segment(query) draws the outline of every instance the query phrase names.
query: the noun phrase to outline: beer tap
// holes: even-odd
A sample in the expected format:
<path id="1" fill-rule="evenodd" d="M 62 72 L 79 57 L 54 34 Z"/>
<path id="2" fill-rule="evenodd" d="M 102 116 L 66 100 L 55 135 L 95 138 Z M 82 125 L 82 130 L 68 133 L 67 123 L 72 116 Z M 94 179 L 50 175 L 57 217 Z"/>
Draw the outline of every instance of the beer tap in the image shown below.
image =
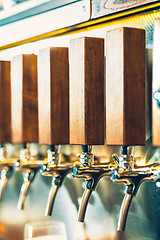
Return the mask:
<path id="1" fill-rule="evenodd" d="M 41 170 L 42 175 L 52 177 L 52 184 L 47 203 L 45 214 L 47 216 L 51 216 L 52 214 L 53 207 L 58 190 L 62 185 L 65 178 L 71 171 L 72 163 L 67 161 L 62 162 L 58 151 L 56 145 L 69 144 L 69 73 L 68 52 L 68 48 L 64 47 L 51 47 L 53 48 L 40 49 L 38 56 L 38 84 L 39 106 L 39 144 L 46 144 L 50 146 L 50 148 L 48 151 L 47 163 L 42 165 Z"/>
<path id="2" fill-rule="evenodd" d="M 22 185 L 20 194 L 17 207 L 19 208 L 17 209 L 23 210 L 24 208 L 25 202 L 30 186 L 34 179 L 37 173 L 40 169 L 42 164 L 42 160 L 36 160 L 31 156 L 29 148 L 27 145 L 28 144 L 23 144 L 20 152 L 20 156 L 19 160 L 15 161 L 14 168 L 16 172 L 23 172 L 24 174 L 24 180 L 23 185 Z"/>
<path id="3" fill-rule="evenodd" d="M 83 194 L 81 203 L 78 216 L 78 221 L 80 222 L 84 222 L 84 220 L 87 208 L 88 203 L 92 193 L 95 189 L 99 181 L 103 176 L 107 176 L 109 178 L 111 172 L 110 168 L 111 164 L 115 161 L 111 161 L 107 163 L 104 163 L 94 164 L 94 156 L 91 152 L 92 148 L 91 146 L 83 145 L 81 146 L 82 150 L 82 153 L 78 155 L 80 159 L 80 162 L 75 162 L 75 163 L 72 169 L 72 173 L 73 177 L 86 179 L 85 180 L 85 190 Z"/>
<path id="4" fill-rule="evenodd" d="M 24 206 L 27 194 L 31 184 L 33 181 L 37 172 L 39 171 L 42 164 L 42 159 L 36 159 L 31 156 L 29 146 L 26 144 L 34 143 L 38 143 L 38 106 L 37 67 L 37 56 L 32 54 L 21 54 L 17 56 L 14 56 L 11 62 L 11 92 L 12 114 L 12 143 L 21 143 L 22 147 L 19 158 L 14 164 L 14 169 L 15 171 L 24 173 L 24 182 L 21 188 L 18 204 L 18 209 L 24 209 Z"/>
<path id="5" fill-rule="evenodd" d="M 116 183 L 124 183 L 126 186 L 124 192 L 124 197 L 121 206 L 118 223 L 117 230 L 118 231 L 124 231 L 126 226 L 127 219 L 129 210 L 133 197 L 135 197 L 138 190 L 141 184 L 145 181 L 154 181 L 155 177 L 155 171 L 153 174 L 153 169 L 157 169 L 157 166 L 159 169 L 159 163 L 155 163 L 142 166 L 137 166 L 133 156 L 129 153 L 128 152 L 128 146 L 123 146 L 121 150 L 122 153 L 120 157 L 116 154 L 113 154 L 113 157 L 118 164 L 115 169 L 112 169 L 110 175 L 111 180 Z"/>
<path id="6" fill-rule="evenodd" d="M 68 163 L 64 162 L 65 163 L 61 162 L 61 160 L 59 154 L 55 146 L 53 145 L 51 145 L 49 150 L 48 151 L 48 163 L 43 165 L 42 164 L 41 171 L 42 175 L 45 176 L 51 176 L 52 178 L 52 185 L 51 189 L 49 193 L 48 199 L 46 207 L 45 216 L 51 216 L 52 214 L 54 204 L 57 193 L 59 188 L 61 187 L 66 176 L 71 173 L 73 164 L 69 162 Z"/>
<path id="7" fill-rule="evenodd" d="M 125 193 L 120 212 L 117 230 L 120 231 L 124 231 L 126 224 L 129 208 L 133 198 L 136 194 L 140 185 L 144 181 L 152 181 L 153 174 L 151 170 L 152 165 L 139 167 L 136 164 L 133 157 L 128 151 L 128 146 L 141 145 L 145 145 L 146 141 L 146 96 L 145 59 L 145 30 L 141 29 L 122 27 L 107 32 L 106 37 L 106 65 L 107 69 L 106 108 L 106 141 L 107 145 L 115 145 L 122 146 L 122 154 L 120 157 L 114 153 L 113 158 L 115 159 L 116 165 L 110 173 L 110 177 L 113 182 L 120 182 L 126 184 Z"/>
<path id="8" fill-rule="evenodd" d="M 104 124 L 105 120 L 104 109 L 104 45 L 104 39 L 87 37 L 70 40 L 69 56 L 70 64 L 70 144 L 76 144 L 81 145 L 82 151 L 79 155 L 80 161 L 74 163 L 72 174 L 75 177 L 85 179 L 85 189 L 80 207 L 78 220 L 82 222 L 84 221 L 85 214 L 90 197 L 92 193 L 95 189 L 98 182 L 103 175 L 103 168 L 98 165 L 94 165 L 94 156 L 91 152 L 91 145 L 104 145 Z"/>

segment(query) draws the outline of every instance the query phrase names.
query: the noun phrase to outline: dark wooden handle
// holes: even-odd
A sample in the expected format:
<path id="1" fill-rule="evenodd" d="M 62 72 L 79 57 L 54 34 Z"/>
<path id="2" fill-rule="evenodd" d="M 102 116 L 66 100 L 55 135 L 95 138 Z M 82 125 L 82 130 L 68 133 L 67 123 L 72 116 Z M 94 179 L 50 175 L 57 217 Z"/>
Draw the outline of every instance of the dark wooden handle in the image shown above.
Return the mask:
<path id="1" fill-rule="evenodd" d="M 0 61 L 0 143 L 11 142 L 11 69 L 10 65 L 11 65 L 9 61 Z"/>
<path id="2" fill-rule="evenodd" d="M 38 60 L 38 85 L 39 107 L 39 144 L 69 144 L 69 73 L 68 52 L 68 48 L 48 48 L 39 51 Z"/>
<path id="3" fill-rule="evenodd" d="M 12 142 L 15 143 L 34 142 L 38 142 L 38 102 L 37 79 L 37 56 L 33 55 L 19 55 L 14 57 L 11 63 L 11 91 L 12 113 Z"/>

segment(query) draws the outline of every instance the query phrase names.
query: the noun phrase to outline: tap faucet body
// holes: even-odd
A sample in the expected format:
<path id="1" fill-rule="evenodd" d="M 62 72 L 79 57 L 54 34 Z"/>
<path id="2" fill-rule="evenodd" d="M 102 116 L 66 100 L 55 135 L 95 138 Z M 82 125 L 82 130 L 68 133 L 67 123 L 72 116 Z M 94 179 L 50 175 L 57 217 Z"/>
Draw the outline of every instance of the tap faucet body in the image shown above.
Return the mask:
<path id="1" fill-rule="evenodd" d="M 94 156 L 91 152 L 91 147 L 87 147 L 86 145 L 82 145 L 82 154 L 78 154 L 79 158 L 80 156 L 80 161 L 75 163 L 72 169 L 72 173 L 73 177 L 86 179 L 85 180 L 85 190 L 82 197 L 82 201 L 80 207 L 78 217 L 78 221 L 80 222 L 84 222 L 86 212 L 88 203 L 92 193 L 95 189 L 100 179 L 104 176 L 110 177 L 110 166 L 111 162 L 103 164 L 98 164 L 94 165 Z"/>
<path id="2" fill-rule="evenodd" d="M 115 153 L 113 156 L 116 161 L 120 161 L 118 167 L 112 170 L 110 174 L 110 177 L 113 182 L 120 183 L 124 183 L 125 185 L 124 196 L 121 207 L 119 217 L 117 231 L 124 231 L 126 226 L 127 219 L 129 210 L 133 197 L 135 197 L 138 190 L 142 182 L 147 181 L 154 181 L 155 178 L 152 170 L 151 169 L 159 165 L 159 163 L 156 163 L 144 166 L 137 166 L 132 156 L 127 154 L 126 150 L 124 156 L 122 151 L 122 156 L 118 157 Z"/>
<path id="3" fill-rule="evenodd" d="M 48 162 L 47 164 L 43 164 L 41 168 L 41 172 L 43 176 L 50 176 L 53 178 L 52 181 L 52 186 L 50 191 L 49 194 L 46 207 L 45 216 L 51 216 L 52 214 L 54 204 L 57 193 L 59 188 L 61 187 L 66 176 L 72 172 L 72 163 L 60 163 L 59 158 L 59 154 L 55 150 L 53 151 L 49 150 L 48 153 Z"/>
<path id="4" fill-rule="evenodd" d="M 30 156 L 30 152 L 28 148 L 23 148 L 20 153 L 20 157 L 14 164 L 14 170 L 17 172 L 23 172 L 24 174 L 24 180 L 23 184 L 21 188 L 20 194 L 17 207 L 18 209 L 23 210 L 25 205 L 25 201 L 31 184 L 33 181 L 37 173 L 40 169 L 42 164 L 42 160 L 35 160 Z"/>
<path id="5" fill-rule="evenodd" d="M 2 199 L 3 195 L 6 185 L 8 181 L 11 177 L 13 173 L 14 158 L 13 160 L 12 158 L 8 159 L 6 157 L 6 149 L 3 144 L 1 144 L 0 151 L 0 202 Z"/>
<path id="6" fill-rule="evenodd" d="M 82 197 L 82 201 L 80 207 L 78 217 L 78 221 L 80 222 L 84 222 L 86 212 L 88 203 L 92 193 L 95 189 L 100 179 L 104 176 L 110 176 L 110 171 L 107 164 L 105 165 L 100 165 L 85 166 L 76 164 L 73 166 L 72 173 L 73 177 L 86 179 L 85 180 L 85 190 Z"/>

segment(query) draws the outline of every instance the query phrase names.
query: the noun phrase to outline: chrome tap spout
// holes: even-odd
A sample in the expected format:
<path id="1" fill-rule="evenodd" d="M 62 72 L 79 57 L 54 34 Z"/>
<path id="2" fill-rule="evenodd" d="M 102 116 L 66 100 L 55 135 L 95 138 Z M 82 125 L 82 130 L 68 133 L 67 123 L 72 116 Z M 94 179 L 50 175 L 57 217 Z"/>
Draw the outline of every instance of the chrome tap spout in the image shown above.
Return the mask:
<path id="1" fill-rule="evenodd" d="M 117 231 L 125 231 L 126 224 L 127 220 L 128 214 L 130 207 L 133 197 L 133 195 L 129 194 L 125 194 L 125 195 L 122 202 L 120 210 L 118 223 L 117 227 Z"/>
<path id="2" fill-rule="evenodd" d="M 52 185 L 51 190 L 50 190 L 47 203 L 45 212 L 45 216 L 51 216 L 52 214 L 54 204 L 57 193 L 60 186 L 53 184 Z"/>
<path id="3" fill-rule="evenodd" d="M 17 207 L 19 210 L 23 210 L 25 205 L 26 198 L 28 194 L 30 186 L 34 179 L 37 172 L 37 168 L 36 170 L 32 171 L 34 170 L 27 170 L 29 171 L 25 173 L 23 185 L 22 185 L 19 198 L 18 202 Z"/>
<path id="4" fill-rule="evenodd" d="M 61 187 L 66 176 L 71 173 L 72 169 L 72 163 L 56 164 L 58 165 L 54 164 L 50 163 L 51 164 L 44 165 L 41 167 L 41 171 L 42 175 L 47 176 L 51 176 L 53 177 L 52 182 L 52 186 L 50 191 L 49 194 L 48 198 L 45 212 L 45 216 L 51 216 L 52 214 L 54 204 L 57 193 L 59 188 Z"/>
<path id="5" fill-rule="evenodd" d="M 117 231 L 125 231 L 126 224 L 129 211 L 132 201 L 133 197 L 135 197 L 138 190 L 141 184 L 145 181 L 154 181 L 155 179 L 154 174 L 158 167 L 159 169 L 159 163 L 155 163 L 144 166 L 137 166 L 132 156 L 130 155 L 125 154 L 125 155 L 122 154 L 119 158 L 119 166 L 111 171 L 110 177 L 113 182 L 120 183 L 124 183 L 126 187 L 124 193 L 125 193 L 120 210 L 119 219 L 118 224 Z M 113 155 L 114 159 L 116 156 L 116 160 L 118 160 L 117 155 Z"/>
<path id="6" fill-rule="evenodd" d="M 92 194 L 92 190 L 86 188 L 83 194 L 82 199 L 81 205 L 79 210 L 78 217 L 78 221 L 80 222 L 84 222 L 86 212 L 88 203 L 91 195 Z"/>
<path id="7" fill-rule="evenodd" d="M 137 175 L 137 171 L 135 175 L 135 173 L 130 173 L 130 175 L 123 177 L 125 176 L 120 176 L 118 180 L 114 182 L 120 182 L 125 184 L 126 185 L 124 193 L 125 193 L 121 206 L 119 216 L 117 231 L 125 231 L 126 224 L 129 211 L 133 197 L 135 197 L 138 190 L 142 182 L 147 181 L 153 181 L 152 175 L 153 174 L 148 172 L 146 173 L 138 173 Z"/>
<path id="8" fill-rule="evenodd" d="M 25 148 L 21 150 L 20 157 L 21 158 L 14 162 L 14 170 L 17 172 L 23 172 L 24 174 L 24 180 L 23 184 L 21 188 L 20 194 L 17 206 L 18 209 L 23 210 L 25 206 L 25 203 L 26 199 L 30 186 L 34 179 L 37 173 L 40 169 L 43 162 L 42 160 L 32 160 L 31 156 L 30 158 L 30 153 L 28 149 L 26 148 Z"/>
<path id="9" fill-rule="evenodd" d="M 22 185 L 20 194 L 18 202 L 17 207 L 19 210 L 23 210 L 24 208 L 26 198 L 28 190 L 30 186 L 30 182 L 31 183 L 29 180 L 25 180 L 27 181 L 24 181 L 23 185 Z"/>
<path id="10" fill-rule="evenodd" d="M 72 169 L 72 173 L 73 177 L 81 178 L 85 179 L 85 190 L 83 194 L 81 204 L 79 210 L 78 217 L 78 221 L 80 222 L 84 222 L 86 212 L 89 201 L 90 198 L 92 193 L 95 189 L 100 179 L 104 176 L 110 177 L 110 167 L 109 169 L 110 163 L 94 165 L 90 166 L 84 166 L 79 163 L 75 163 L 75 164 Z"/>
<path id="11" fill-rule="evenodd" d="M 6 148 L 2 145 L 4 144 L 1 144 L 0 153 L 0 203 L 2 200 L 5 189 L 6 186 L 8 181 L 11 177 L 13 173 L 13 171 L 14 159 L 12 158 L 7 159 L 6 156 Z"/>
<path id="12" fill-rule="evenodd" d="M 12 175 L 13 171 L 13 168 L 10 166 L 11 167 L 7 166 L 9 167 L 4 167 L 2 171 L 1 172 L 0 187 L 0 203 L 2 200 L 3 196 L 6 185 L 9 179 Z"/>

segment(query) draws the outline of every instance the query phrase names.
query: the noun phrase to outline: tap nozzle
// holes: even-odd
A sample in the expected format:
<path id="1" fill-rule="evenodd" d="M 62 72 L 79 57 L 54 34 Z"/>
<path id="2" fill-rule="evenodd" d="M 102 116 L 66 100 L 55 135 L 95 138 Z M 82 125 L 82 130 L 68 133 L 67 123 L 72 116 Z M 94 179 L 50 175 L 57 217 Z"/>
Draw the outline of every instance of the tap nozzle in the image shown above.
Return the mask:
<path id="1" fill-rule="evenodd" d="M 57 193 L 59 188 L 61 187 L 66 176 L 71 173 L 72 169 L 72 164 L 70 163 L 66 164 L 65 162 L 64 164 L 60 164 L 56 166 L 48 166 L 48 168 L 46 168 L 46 171 L 42 173 L 42 175 L 47 176 L 51 176 L 53 177 L 51 190 L 50 191 L 47 202 L 45 214 L 47 216 L 51 216 L 52 214 L 54 204 Z"/>

